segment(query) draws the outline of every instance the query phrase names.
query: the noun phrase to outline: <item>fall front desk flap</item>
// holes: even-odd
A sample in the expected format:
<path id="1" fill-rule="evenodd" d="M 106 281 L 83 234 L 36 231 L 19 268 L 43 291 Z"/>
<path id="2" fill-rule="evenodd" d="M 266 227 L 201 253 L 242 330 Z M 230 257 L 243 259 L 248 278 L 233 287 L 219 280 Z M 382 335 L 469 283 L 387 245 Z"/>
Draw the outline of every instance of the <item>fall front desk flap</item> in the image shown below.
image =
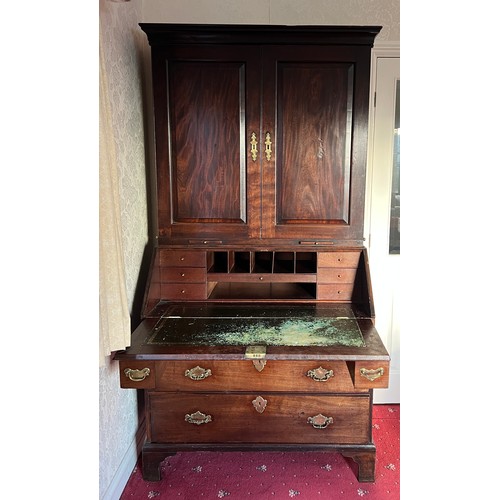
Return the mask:
<path id="1" fill-rule="evenodd" d="M 158 322 L 145 343 L 152 345 L 173 344 L 225 346 L 255 345 L 268 346 L 315 346 L 364 347 L 365 343 L 356 318 L 348 305 L 329 307 L 305 306 L 298 307 L 282 306 L 267 306 L 182 305 L 169 308 Z"/>

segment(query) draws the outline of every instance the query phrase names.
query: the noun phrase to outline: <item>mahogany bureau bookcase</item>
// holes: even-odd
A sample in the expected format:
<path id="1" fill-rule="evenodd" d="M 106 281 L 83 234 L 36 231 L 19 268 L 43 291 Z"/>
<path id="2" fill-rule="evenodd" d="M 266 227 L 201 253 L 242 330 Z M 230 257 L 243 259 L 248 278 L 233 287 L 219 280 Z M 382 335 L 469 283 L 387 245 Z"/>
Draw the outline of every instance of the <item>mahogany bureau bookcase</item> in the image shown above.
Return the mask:
<path id="1" fill-rule="evenodd" d="M 380 27 L 140 24 L 151 45 L 156 151 L 156 199 L 153 209 L 157 238 L 142 309 L 142 322 L 132 334 L 132 346 L 114 355 L 120 361 L 120 387 L 145 390 L 146 441 L 141 452 L 145 480 L 160 480 L 160 463 L 175 452 L 195 450 L 295 450 L 339 452 L 358 463 L 358 481 L 374 482 L 376 449 L 371 437 L 372 389 L 388 387 L 390 358 L 374 326 L 375 318 L 367 253 L 363 239 L 363 225 L 371 49 Z"/>

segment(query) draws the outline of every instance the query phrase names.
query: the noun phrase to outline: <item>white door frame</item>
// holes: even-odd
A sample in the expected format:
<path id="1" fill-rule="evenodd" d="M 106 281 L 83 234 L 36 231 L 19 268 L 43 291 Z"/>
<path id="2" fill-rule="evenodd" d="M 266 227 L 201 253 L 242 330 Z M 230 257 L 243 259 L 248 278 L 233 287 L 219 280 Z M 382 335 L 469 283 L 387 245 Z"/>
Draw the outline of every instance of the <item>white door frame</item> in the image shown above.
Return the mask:
<path id="1" fill-rule="evenodd" d="M 398 280 L 400 259 L 399 255 L 388 255 L 388 226 L 386 234 L 384 225 L 389 224 L 390 214 L 390 196 L 383 192 L 381 200 L 380 184 L 376 181 L 383 179 L 385 184 L 392 176 L 392 161 L 388 164 L 375 161 L 380 157 L 380 145 L 375 142 L 376 132 L 375 127 L 376 119 L 375 94 L 377 83 L 377 72 L 379 60 L 389 58 L 400 59 L 400 47 L 399 42 L 384 42 L 374 46 L 372 51 L 368 153 L 364 235 L 369 257 L 376 319 L 375 324 L 383 342 L 391 357 L 389 388 L 374 390 L 374 403 L 383 403 L 392 404 L 400 402 L 399 329 L 399 284 Z M 384 207 L 381 203 L 388 203 L 386 210 L 387 218 L 383 213 Z M 378 177 L 373 181 L 378 169 Z M 381 169 L 390 169 L 390 173 L 386 170 Z M 384 141 L 383 147 L 387 146 Z"/>

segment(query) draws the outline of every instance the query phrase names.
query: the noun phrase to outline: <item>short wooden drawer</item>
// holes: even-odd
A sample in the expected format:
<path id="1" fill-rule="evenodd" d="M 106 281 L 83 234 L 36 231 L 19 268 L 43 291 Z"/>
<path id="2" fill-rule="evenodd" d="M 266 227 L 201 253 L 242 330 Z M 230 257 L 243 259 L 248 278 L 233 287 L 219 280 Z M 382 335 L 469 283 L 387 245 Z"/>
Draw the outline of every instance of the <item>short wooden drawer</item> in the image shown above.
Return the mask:
<path id="1" fill-rule="evenodd" d="M 154 443 L 241 443 L 329 443 L 352 444 L 368 443 L 370 439 L 370 394 L 332 396 L 318 395 L 280 395 L 275 393 L 233 394 L 177 394 L 158 392 L 149 393 L 150 441 Z"/>
<path id="2" fill-rule="evenodd" d="M 207 285 L 203 283 L 197 284 L 192 284 L 188 283 L 184 284 L 174 283 L 161 283 L 161 294 L 162 298 L 172 300 L 205 300 L 207 297 Z"/>
<path id="3" fill-rule="evenodd" d="M 160 256 L 160 267 L 199 267 L 206 268 L 207 262 L 206 252 L 202 251 L 172 250 L 168 250 L 162 249 Z"/>
<path id="4" fill-rule="evenodd" d="M 152 361 L 119 360 L 120 382 L 121 388 L 144 389 L 155 389 L 155 363 Z"/>
<path id="5" fill-rule="evenodd" d="M 354 251 L 352 252 L 322 252 L 318 253 L 317 258 L 317 264 L 318 268 L 323 267 L 334 267 L 353 268 L 357 268 L 359 261 L 360 255 L 360 251 Z"/>
<path id="6" fill-rule="evenodd" d="M 160 273 L 162 282 L 181 283 L 206 283 L 206 273 L 205 268 L 187 267 L 170 267 L 168 268 L 161 268 Z"/>
<path id="7" fill-rule="evenodd" d="M 319 268 L 317 272 L 317 282 L 320 283 L 354 283 L 356 275 L 356 269 L 348 268 Z"/>
<path id="8" fill-rule="evenodd" d="M 348 392 L 354 390 L 353 382 L 345 361 L 290 361 L 268 360 L 264 364 L 259 361 L 246 360 L 236 361 L 201 361 L 157 361 L 156 373 L 157 377 L 157 390 L 174 391 L 264 391 L 287 392 Z"/>
<path id="9" fill-rule="evenodd" d="M 354 378 L 355 387 L 359 389 L 384 388 L 389 388 L 389 375 L 390 361 L 355 361 Z"/>
<path id="10" fill-rule="evenodd" d="M 317 288 L 317 300 L 335 300 L 344 301 L 351 300 L 354 284 L 352 283 L 325 284 L 324 284 L 318 283 Z"/>

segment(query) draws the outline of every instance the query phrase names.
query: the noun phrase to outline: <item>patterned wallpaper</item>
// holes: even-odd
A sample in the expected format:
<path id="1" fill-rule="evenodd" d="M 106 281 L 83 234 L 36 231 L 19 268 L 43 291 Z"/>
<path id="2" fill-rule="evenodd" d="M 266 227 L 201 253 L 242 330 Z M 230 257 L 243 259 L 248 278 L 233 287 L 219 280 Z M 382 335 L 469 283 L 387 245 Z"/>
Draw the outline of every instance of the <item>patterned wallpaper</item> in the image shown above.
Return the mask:
<path id="1" fill-rule="evenodd" d="M 101 38 L 108 81 L 119 173 L 124 257 L 127 300 L 131 311 L 145 246 L 147 242 L 147 216 L 142 84 L 143 80 L 141 73 L 142 52 L 145 48 L 143 34 L 138 25 L 141 19 L 142 0 L 133 0 L 124 4 L 100 0 L 100 18 Z M 107 358 L 105 366 L 100 368 L 99 379 L 99 418 L 100 422 L 99 445 L 99 481 L 100 499 L 105 495 L 131 443 L 135 442 L 138 424 L 137 391 L 119 389 L 118 363 Z"/>

